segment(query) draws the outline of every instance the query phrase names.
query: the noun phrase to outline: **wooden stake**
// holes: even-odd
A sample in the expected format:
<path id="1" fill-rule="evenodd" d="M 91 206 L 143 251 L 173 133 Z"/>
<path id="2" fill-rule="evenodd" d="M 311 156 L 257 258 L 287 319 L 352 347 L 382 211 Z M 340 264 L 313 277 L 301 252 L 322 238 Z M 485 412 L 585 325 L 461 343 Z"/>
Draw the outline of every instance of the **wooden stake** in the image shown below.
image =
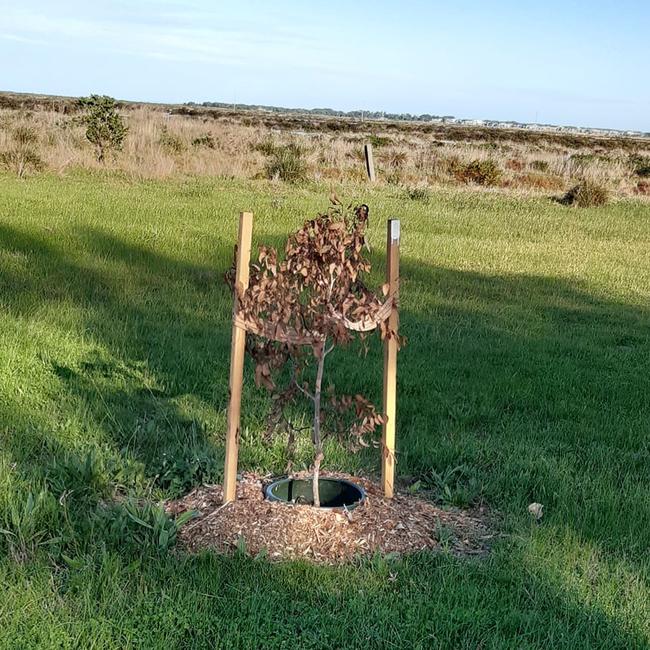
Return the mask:
<path id="1" fill-rule="evenodd" d="M 233 323 L 231 349 L 231 359 L 229 385 L 229 403 L 228 407 L 224 473 L 224 492 L 223 503 L 236 499 L 237 468 L 240 433 L 241 399 L 243 382 L 243 371 L 245 351 L 246 330 Z M 233 309 L 233 315 L 237 309 L 238 295 L 244 294 L 249 285 L 249 268 L 251 249 L 253 214 L 249 212 L 241 212 L 240 217 L 236 264 L 236 274 L 235 283 L 236 293 Z"/>
<path id="2" fill-rule="evenodd" d="M 382 445 L 382 484 L 385 498 L 393 498 L 394 489 L 396 422 L 397 370 L 397 358 L 398 346 L 397 335 L 399 323 L 397 302 L 395 301 L 388 320 L 388 327 L 392 334 L 384 340 L 384 372 L 383 395 L 383 412 L 387 419 L 383 426 Z M 387 222 L 387 267 L 386 274 L 389 287 L 389 295 L 397 295 L 399 287 L 399 256 L 400 234 L 400 220 L 392 219 Z"/>
<path id="3" fill-rule="evenodd" d="M 371 182 L 375 182 L 375 171 L 372 144 L 368 143 L 364 145 L 364 151 L 367 171 L 368 177 Z"/>

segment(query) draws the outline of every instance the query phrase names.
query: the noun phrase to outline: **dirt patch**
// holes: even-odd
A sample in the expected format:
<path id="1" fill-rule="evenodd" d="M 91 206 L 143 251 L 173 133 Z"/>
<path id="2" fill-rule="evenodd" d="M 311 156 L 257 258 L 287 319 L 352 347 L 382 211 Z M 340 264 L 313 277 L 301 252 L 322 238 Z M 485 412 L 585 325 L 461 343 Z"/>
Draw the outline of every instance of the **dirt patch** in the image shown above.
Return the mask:
<path id="1" fill-rule="evenodd" d="M 182 498 L 166 503 L 167 512 L 174 515 L 190 510 L 197 511 L 197 517 L 180 530 L 180 544 L 191 553 L 210 548 L 227 553 L 239 548 L 254 556 L 265 552 L 271 560 L 297 559 L 301 558 L 324 564 L 337 564 L 362 556 L 381 554 L 406 554 L 424 550 L 439 551 L 445 550 L 456 556 L 482 556 L 487 554 L 492 535 L 484 509 L 471 512 L 436 507 L 432 502 L 399 492 L 392 500 L 384 499 L 379 485 L 367 479 L 343 475 L 329 475 L 352 480 L 366 489 L 367 497 L 363 504 L 350 512 L 317 509 L 307 505 L 289 505 L 265 500 L 263 492 L 266 481 L 258 476 L 246 473 L 239 482 L 236 501 L 223 505 L 221 485 L 201 486 Z"/>

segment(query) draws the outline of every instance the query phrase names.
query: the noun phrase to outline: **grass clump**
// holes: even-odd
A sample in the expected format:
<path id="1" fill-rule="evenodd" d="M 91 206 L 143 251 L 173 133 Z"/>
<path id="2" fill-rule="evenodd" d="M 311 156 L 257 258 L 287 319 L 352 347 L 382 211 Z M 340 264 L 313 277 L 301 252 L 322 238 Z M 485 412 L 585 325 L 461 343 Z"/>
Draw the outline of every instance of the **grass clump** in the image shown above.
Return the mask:
<path id="1" fill-rule="evenodd" d="M 595 182 L 587 180 L 584 180 L 579 183 L 567 191 L 560 201 L 564 205 L 574 206 L 583 208 L 604 206 L 609 202 L 609 193 L 607 188 Z"/>
<path id="2" fill-rule="evenodd" d="M 431 192 L 429 188 L 425 186 L 415 186 L 406 188 L 405 193 L 406 197 L 411 200 L 421 202 L 427 204 L 431 201 Z"/>
<path id="3" fill-rule="evenodd" d="M 290 183 L 297 183 L 303 181 L 306 177 L 306 166 L 303 156 L 303 152 L 299 145 L 292 143 L 284 145 L 275 145 L 270 151 L 265 167 L 265 171 L 267 178 L 281 180 Z"/>

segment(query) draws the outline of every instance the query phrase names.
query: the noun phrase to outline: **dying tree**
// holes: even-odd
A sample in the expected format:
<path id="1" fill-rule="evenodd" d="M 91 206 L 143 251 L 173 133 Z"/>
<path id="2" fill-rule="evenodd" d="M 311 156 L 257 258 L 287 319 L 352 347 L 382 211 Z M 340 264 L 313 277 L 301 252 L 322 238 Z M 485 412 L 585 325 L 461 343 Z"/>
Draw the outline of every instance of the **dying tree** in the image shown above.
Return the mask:
<path id="1" fill-rule="evenodd" d="M 79 104 L 85 111 L 83 121 L 86 126 L 86 137 L 95 147 L 98 162 L 104 162 L 106 152 L 110 150 L 117 151 L 121 149 L 128 130 L 121 115 L 117 112 L 117 102 L 112 97 L 96 95 L 80 98 Z"/>
<path id="2" fill-rule="evenodd" d="M 365 235 L 368 222 L 368 206 L 346 209 L 336 200 L 329 211 L 305 222 L 299 230 L 288 239 L 282 260 L 275 248 L 261 246 L 257 262 L 251 265 L 249 288 L 236 298 L 236 318 L 252 335 L 247 338 L 247 351 L 254 359 L 256 384 L 267 388 L 272 394 L 273 406 L 269 421 L 268 435 L 278 431 L 288 431 L 288 450 L 290 462 L 295 448 L 296 436 L 301 430 L 290 418 L 297 400 L 306 399 L 313 409 L 311 428 L 314 451 L 313 466 L 313 503 L 319 508 L 319 479 L 325 436 L 335 435 L 353 451 L 369 444 L 369 439 L 384 419 L 371 402 L 361 395 L 337 395 L 332 385 L 324 394 L 323 385 L 326 358 L 335 347 L 348 344 L 356 337 L 363 340 L 368 331 L 378 329 L 382 337 L 397 335 L 388 329 L 387 320 L 394 296 L 382 302 L 379 296 L 366 287 L 362 278 L 372 269 L 369 260 L 364 257 Z M 229 283 L 233 288 L 234 268 L 228 274 Z M 384 296 L 388 291 L 388 285 L 383 285 Z"/>

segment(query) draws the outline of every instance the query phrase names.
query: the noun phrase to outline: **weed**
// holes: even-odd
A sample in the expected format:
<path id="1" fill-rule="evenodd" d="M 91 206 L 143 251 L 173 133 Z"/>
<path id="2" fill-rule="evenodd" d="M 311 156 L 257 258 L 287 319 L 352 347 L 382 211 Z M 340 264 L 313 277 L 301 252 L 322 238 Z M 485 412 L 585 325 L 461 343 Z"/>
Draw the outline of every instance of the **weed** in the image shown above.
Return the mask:
<path id="1" fill-rule="evenodd" d="M 4 517 L 0 530 L 0 534 L 3 538 L 13 559 L 18 562 L 24 562 L 34 556 L 39 549 L 53 546 L 62 541 L 60 537 L 52 535 L 51 531 L 57 524 L 59 520 L 59 510 L 57 502 L 53 495 L 47 490 L 42 490 L 36 494 L 29 492 L 24 501 L 12 500 Z"/>
<path id="2" fill-rule="evenodd" d="M 156 475 L 156 483 L 171 496 L 178 496 L 201 484 L 215 482 L 220 479 L 222 472 L 222 461 L 213 455 L 202 450 L 195 451 L 189 450 L 180 450 L 176 453 L 164 453 Z"/>
<path id="3" fill-rule="evenodd" d="M 176 544 L 178 530 L 195 515 L 191 512 L 185 512 L 173 519 L 166 512 L 162 505 L 155 505 L 148 503 L 141 504 L 132 498 L 120 503 L 116 503 L 99 509 L 96 514 L 94 524 L 95 531 L 94 536 L 99 539 L 108 547 L 129 553 L 146 554 L 165 554 Z"/>
<path id="4" fill-rule="evenodd" d="M 471 469 L 463 464 L 452 468 L 448 468 L 440 474 L 432 467 L 421 479 L 426 487 L 433 491 L 436 499 L 443 504 L 459 507 L 467 507 L 478 503 L 481 499 L 484 487 Z"/>
<path id="5" fill-rule="evenodd" d="M 108 494 L 109 484 L 109 477 L 101 460 L 94 451 L 89 451 L 82 459 L 75 455 L 68 454 L 59 460 L 55 459 L 46 472 L 46 482 L 49 488 L 55 495 L 88 505 L 95 503 L 101 498 Z"/>

